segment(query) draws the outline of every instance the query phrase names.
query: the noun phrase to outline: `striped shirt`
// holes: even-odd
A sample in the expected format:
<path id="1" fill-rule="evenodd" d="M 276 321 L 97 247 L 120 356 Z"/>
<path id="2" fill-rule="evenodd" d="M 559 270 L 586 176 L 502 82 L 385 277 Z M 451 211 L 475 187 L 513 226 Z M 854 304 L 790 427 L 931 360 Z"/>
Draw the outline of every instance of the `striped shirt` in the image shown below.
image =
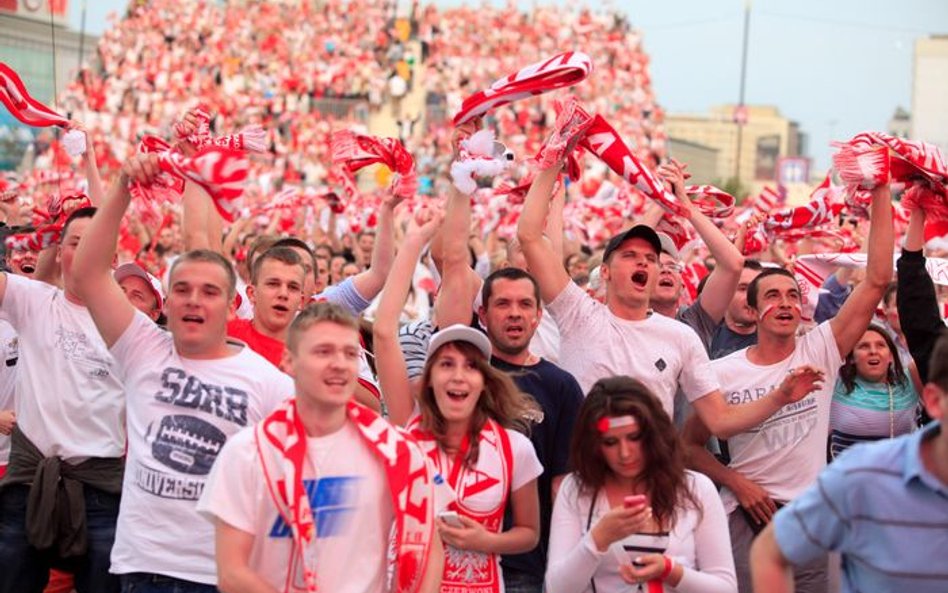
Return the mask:
<path id="1" fill-rule="evenodd" d="M 854 446 L 822 472 L 816 484 L 778 512 L 774 521 L 776 539 L 783 554 L 792 564 L 803 564 L 814 560 L 827 551 L 841 552 L 843 565 L 842 593 L 897 591 L 901 593 L 943 593 L 948 590 L 948 564 L 945 559 L 948 548 L 948 485 L 942 483 L 924 466 L 920 456 L 920 442 L 938 436 L 941 430 L 941 423 L 933 422 L 920 431 L 894 439 Z"/>
<path id="2" fill-rule="evenodd" d="M 837 380 L 831 405 L 830 424 L 831 457 L 835 458 L 844 449 L 855 442 L 887 438 L 912 432 L 915 427 L 915 421 L 918 395 L 911 381 L 907 376 L 903 376 L 903 382 L 892 384 L 891 403 L 888 386 L 884 383 L 869 382 L 856 377 L 853 392 L 847 393 L 842 380 Z"/>

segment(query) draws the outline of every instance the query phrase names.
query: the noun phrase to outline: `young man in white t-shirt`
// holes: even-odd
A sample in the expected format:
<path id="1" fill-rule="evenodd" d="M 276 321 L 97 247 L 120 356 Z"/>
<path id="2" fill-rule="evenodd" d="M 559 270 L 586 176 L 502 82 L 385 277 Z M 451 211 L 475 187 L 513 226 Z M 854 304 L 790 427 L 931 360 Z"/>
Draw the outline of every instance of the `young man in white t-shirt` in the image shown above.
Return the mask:
<path id="1" fill-rule="evenodd" d="M 658 266 L 661 243 L 655 231 L 646 225 L 637 225 L 612 238 L 607 245 L 600 273 L 606 288 L 606 303 L 599 303 L 574 284 L 542 233 L 553 188 L 564 163 L 560 162 L 538 173 L 527 195 L 518 226 L 518 238 L 531 271 L 540 286 L 541 296 L 561 331 L 560 365 L 575 377 L 585 392 L 600 378 L 618 375 L 634 376 L 647 384 L 662 402 L 667 413 L 673 417 L 675 391 L 680 388 L 699 416 L 709 425 L 716 436 L 725 438 L 762 421 L 786 404 L 803 398 L 812 388 L 819 375 L 811 369 L 804 368 L 778 385 L 768 396 L 739 407 L 728 407 L 710 370 L 708 356 L 694 331 L 677 321 L 653 313 L 649 308 L 649 297 L 659 276 Z"/>
<path id="2" fill-rule="evenodd" d="M 248 347 L 226 341 L 226 323 L 234 315 L 236 278 L 232 266 L 219 254 L 203 250 L 191 251 L 177 258 L 170 271 L 170 289 L 165 304 L 169 333 L 129 303 L 110 271 L 122 218 L 129 204 L 128 182 L 149 183 L 158 172 L 154 155 L 140 155 L 128 160 L 108 199 L 91 222 L 75 256 L 76 292 L 87 301 L 96 327 L 109 348 L 125 386 L 129 441 L 120 510 L 111 560 L 111 572 L 119 575 L 123 592 L 157 584 L 189 592 L 215 592 L 217 579 L 213 550 L 213 530 L 197 513 L 196 506 L 213 462 L 229 436 L 261 419 L 292 393 L 292 381 Z"/>
<path id="3" fill-rule="evenodd" d="M 220 588 L 229 592 L 306 592 L 308 579 L 318 590 L 336 593 L 363 593 L 389 591 L 437 591 L 442 570 L 442 543 L 433 530 L 434 485 L 422 451 L 387 422 L 352 400 L 358 378 L 360 345 L 357 321 L 338 306 L 323 302 L 306 308 L 291 324 L 286 351 L 286 367 L 294 379 L 296 396 L 257 426 L 240 432 L 224 446 L 197 508 L 215 523 Z M 408 586 L 388 587 L 388 557 L 393 526 L 396 534 L 394 580 Z M 384 449 L 402 451 L 398 458 L 409 462 L 397 468 L 389 465 Z M 312 515 L 311 532 L 307 537 L 305 522 L 293 518 Z M 294 458 L 291 443 L 306 440 Z M 421 512 L 421 522 L 413 520 L 413 512 Z M 404 482 L 401 497 L 396 483 Z M 407 502 L 394 507 L 393 499 Z"/>
<path id="4" fill-rule="evenodd" d="M 87 234 L 95 208 L 81 208 L 71 213 L 64 225 L 56 255 L 61 268 L 64 289 L 17 275 L 0 272 L 0 315 L 18 334 L 18 368 L 16 382 L 16 424 L 12 434 L 10 459 L 0 496 L 0 593 L 40 593 L 47 583 L 51 561 L 65 557 L 76 573 L 75 588 L 80 593 L 118 590 L 118 580 L 108 573 L 108 559 L 112 548 L 121 487 L 125 446 L 124 392 L 114 361 L 96 328 L 76 283 L 79 274 L 73 265 L 78 243 Z M 53 503 L 33 505 L 28 517 L 28 498 Z M 52 519 L 68 513 L 69 522 Z"/>
<path id="5" fill-rule="evenodd" d="M 766 269 L 753 280 L 748 288 L 747 303 L 757 314 L 758 344 L 712 362 L 712 366 L 723 387 L 729 404 L 742 404 L 760 397 L 801 364 L 813 365 L 825 371 L 825 380 L 820 389 L 802 400 L 784 407 L 758 426 L 729 438 L 730 466 L 724 466 L 703 448 L 709 434 L 698 419 L 692 417 L 685 429 L 691 466 L 723 486 L 722 496 L 727 510 L 740 592 L 751 592 L 748 554 L 750 545 L 757 532 L 771 519 L 779 504 L 792 500 L 814 482 L 825 464 L 831 399 L 840 365 L 867 328 L 892 276 L 894 239 L 890 196 L 887 186 L 873 190 L 866 276 L 833 318 L 798 338 L 801 321 L 801 292 L 793 275 L 784 269 Z M 796 571 L 797 590 L 809 592 L 826 591 L 826 557 Z"/>

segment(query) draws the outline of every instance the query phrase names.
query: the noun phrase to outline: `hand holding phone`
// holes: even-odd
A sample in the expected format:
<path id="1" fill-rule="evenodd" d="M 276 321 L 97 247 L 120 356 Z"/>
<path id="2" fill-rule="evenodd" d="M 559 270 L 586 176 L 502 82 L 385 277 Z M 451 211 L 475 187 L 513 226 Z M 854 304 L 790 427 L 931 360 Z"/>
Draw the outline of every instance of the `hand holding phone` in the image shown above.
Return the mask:
<path id="1" fill-rule="evenodd" d="M 458 513 L 454 511 L 442 511 L 437 516 L 450 526 L 459 528 L 464 526 L 460 519 Z"/>
<path id="2" fill-rule="evenodd" d="M 632 508 L 645 505 L 647 502 L 647 496 L 639 494 L 641 495 L 633 495 L 624 497 L 623 502 L 623 506 L 627 508 Z"/>

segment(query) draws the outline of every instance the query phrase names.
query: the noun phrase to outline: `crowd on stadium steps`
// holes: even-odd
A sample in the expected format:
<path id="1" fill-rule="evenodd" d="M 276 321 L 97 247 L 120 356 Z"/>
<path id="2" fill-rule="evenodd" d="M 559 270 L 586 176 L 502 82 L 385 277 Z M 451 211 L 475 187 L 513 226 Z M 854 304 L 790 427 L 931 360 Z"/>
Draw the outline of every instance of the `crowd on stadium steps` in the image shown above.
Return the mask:
<path id="1" fill-rule="evenodd" d="M 933 196 L 896 221 L 893 195 L 921 177 L 866 181 L 864 210 L 848 207 L 821 224 L 843 228 L 858 252 L 838 253 L 840 232 L 794 240 L 774 234 L 761 253 L 746 254 L 747 237 L 774 213 L 751 204 L 719 217 L 688 196 L 687 165 L 668 158 L 640 34 L 617 13 L 545 8 L 439 8 L 416 3 L 405 23 L 386 3 L 138 3 L 101 37 L 98 65 L 84 71 L 62 100 L 87 142 L 84 156 L 72 158 L 48 130 L 41 131 L 23 171 L 0 179 L 4 250 L 0 297 L 0 593 L 133 592 L 601 592 L 944 591 L 948 583 L 942 560 L 948 513 L 948 363 L 945 162 L 932 154 L 924 178 Z M 467 163 L 479 121 L 454 126 L 445 118 L 403 138 L 416 163 L 419 188 L 378 171 L 379 190 L 361 193 L 333 161 L 332 134 L 343 127 L 366 131 L 349 117 L 327 117 L 316 104 L 326 98 L 366 100 L 371 110 L 405 92 L 392 78 L 424 86 L 449 117 L 466 97 L 529 63 L 571 48 L 594 56 L 596 72 L 579 85 L 494 109 L 482 121 L 520 157 L 531 157 L 556 132 L 554 102 L 570 93 L 612 123 L 675 206 L 667 212 L 627 186 L 587 154 L 582 180 L 567 180 L 567 153 L 532 164 L 525 195 L 502 197 L 494 183 L 459 178 L 453 166 Z M 227 211 L 213 183 L 197 174 L 171 190 L 159 154 L 136 152 L 141 133 L 156 133 L 184 160 L 206 141 L 255 123 L 266 129 L 267 147 L 251 157 L 242 211 Z M 667 233 L 669 221 L 688 232 L 686 245 Z M 201 131 L 197 103 L 209 111 L 211 130 Z"/>

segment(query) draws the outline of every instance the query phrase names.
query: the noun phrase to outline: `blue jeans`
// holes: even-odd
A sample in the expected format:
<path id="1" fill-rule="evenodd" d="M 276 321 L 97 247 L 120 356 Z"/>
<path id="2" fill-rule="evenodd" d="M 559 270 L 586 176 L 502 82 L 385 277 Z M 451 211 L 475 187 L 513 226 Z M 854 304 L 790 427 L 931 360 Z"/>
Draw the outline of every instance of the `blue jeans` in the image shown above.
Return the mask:
<path id="1" fill-rule="evenodd" d="M 121 593 L 220 593 L 216 586 L 192 582 L 163 575 L 147 573 L 131 573 L 119 575 L 121 583 Z"/>
<path id="2" fill-rule="evenodd" d="M 111 551 L 114 540 L 120 497 L 88 486 L 84 486 L 88 547 L 84 556 L 62 560 L 58 558 L 54 550 L 38 550 L 29 544 L 26 537 L 25 519 L 29 487 L 24 485 L 13 485 L 0 489 L 0 593 L 41 593 L 48 582 L 49 571 L 52 566 L 73 572 L 75 576 L 75 588 L 78 593 L 119 593 L 118 577 L 109 573 Z"/>

